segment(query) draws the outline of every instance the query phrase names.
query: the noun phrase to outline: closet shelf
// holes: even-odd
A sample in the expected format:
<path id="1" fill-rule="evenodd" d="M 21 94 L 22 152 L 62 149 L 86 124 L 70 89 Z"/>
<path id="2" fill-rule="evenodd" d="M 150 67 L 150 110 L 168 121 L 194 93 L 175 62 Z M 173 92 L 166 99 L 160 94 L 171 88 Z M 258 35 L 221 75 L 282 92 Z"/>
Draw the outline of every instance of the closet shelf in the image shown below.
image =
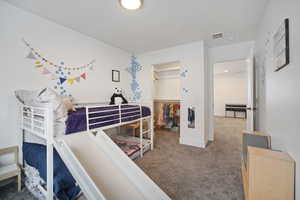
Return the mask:
<path id="1" fill-rule="evenodd" d="M 172 99 L 154 99 L 154 102 L 157 103 L 180 103 L 180 100 Z"/>
<path id="2" fill-rule="evenodd" d="M 172 67 L 172 68 L 158 69 L 153 70 L 157 73 L 171 71 L 180 71 L 180 67 Z"/>

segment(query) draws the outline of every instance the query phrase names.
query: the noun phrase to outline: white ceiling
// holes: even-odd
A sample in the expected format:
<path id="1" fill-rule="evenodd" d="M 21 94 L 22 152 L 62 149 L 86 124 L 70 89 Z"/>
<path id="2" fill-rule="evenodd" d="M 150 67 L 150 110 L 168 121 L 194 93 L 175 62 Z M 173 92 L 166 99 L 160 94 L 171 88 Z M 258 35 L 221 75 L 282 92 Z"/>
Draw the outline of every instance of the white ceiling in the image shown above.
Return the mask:
<path id="1" fill-rule="evenodd" d="M 214 66 L 214 73 L 215 75 L 219 75 L 221 74 L 223 75 L 237 73 L 246 73 L 247 71 L 247 61 L 245 60 L 239 60 L 237 61 L 233 61 L 220 63 L 216 63 Z M 227 71 L 229 72 L 224 72 Z"/>
<path id="2" fill-rule="evenodd" d="M 138 53 L 160 49 L 200 40 L 207 40 L 210 46 L 214 46 L 243 41 L 254 39 L 254 33 L 257 25 L 263 14 L 265 6 L 268 0 L 144 0 L 144 5 L 142 9 L 137 11 L 128 11 L 121 8 L 117 0 L 47 0 L 6 0 L 7 2 L 60 24 L 92 37 L 128 51 Z M 212 34 L 217 32 L 224 32 L 226 38 L 215 41 L 210 40 Z"/>

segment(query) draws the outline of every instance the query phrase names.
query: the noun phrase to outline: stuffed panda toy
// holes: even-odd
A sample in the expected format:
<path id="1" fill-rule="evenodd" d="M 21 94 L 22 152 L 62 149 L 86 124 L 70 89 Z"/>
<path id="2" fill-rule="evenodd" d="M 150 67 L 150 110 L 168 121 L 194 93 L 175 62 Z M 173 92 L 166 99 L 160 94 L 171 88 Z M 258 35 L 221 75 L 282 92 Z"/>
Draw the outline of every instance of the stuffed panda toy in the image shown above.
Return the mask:
<path id="1" fill-rule="evenodd" d="M 113 94 L 111 98 L 110 105 L 116 105 L 123 104 L 127 104 L 128 102 L 122 94 L 122 89 L 118 88 L 115 88 L 114 94 Z"/>

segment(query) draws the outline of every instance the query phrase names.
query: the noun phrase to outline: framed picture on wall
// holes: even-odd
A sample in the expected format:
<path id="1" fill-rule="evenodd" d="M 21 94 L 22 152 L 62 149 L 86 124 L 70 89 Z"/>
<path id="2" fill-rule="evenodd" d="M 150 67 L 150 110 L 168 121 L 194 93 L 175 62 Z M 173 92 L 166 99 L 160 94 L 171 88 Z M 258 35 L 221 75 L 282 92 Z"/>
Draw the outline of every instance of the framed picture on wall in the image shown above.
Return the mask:
<path id="1" fill-rule="evenodd" d="M 289 20 L 287 17 L 277 30 L 273 37 L 273 43 L 274 67 L 275 72 L 279 71 L 290 63 L 290 57 L 289 38 Z"/>
<path id="2" fill-rule="evenodd" d="M 112 81 L 115 82 L 120 82 L 120 71 L 118 70 L 112 70 Z"/>
<path id="3" fill-rule="evenodd" d="M 188 107 L 188 128 L 195 128 L 195 107 Z"/>

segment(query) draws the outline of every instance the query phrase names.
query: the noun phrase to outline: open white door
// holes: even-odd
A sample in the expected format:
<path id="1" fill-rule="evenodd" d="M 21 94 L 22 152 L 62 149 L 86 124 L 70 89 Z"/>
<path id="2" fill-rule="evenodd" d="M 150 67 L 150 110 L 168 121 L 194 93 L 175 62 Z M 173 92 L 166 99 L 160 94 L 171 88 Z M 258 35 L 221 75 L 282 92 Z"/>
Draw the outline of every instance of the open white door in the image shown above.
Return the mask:
<path id="1" fill-rule="evenodd" d="M 250 54 L 247 60 L 248 74 L 248 95 L 247 114 L 247 131 L 254 131 L 254 125 L 255 109 L 256 111 L 255 104 L 255 75 L 254 60 L 254 56 L 253 49 L 251 49 Z"/>

